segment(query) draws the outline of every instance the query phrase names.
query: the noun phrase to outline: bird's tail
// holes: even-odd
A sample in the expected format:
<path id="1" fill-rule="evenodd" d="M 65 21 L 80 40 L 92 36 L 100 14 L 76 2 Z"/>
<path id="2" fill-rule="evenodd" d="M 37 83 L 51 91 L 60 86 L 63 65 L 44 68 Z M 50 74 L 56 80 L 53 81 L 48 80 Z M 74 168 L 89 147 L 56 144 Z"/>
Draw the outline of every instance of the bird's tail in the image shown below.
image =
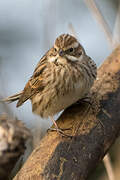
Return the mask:
<path id="1" fill-rule="evenodd" d="M 0 100 L 0 102 L 6 102 L 11 103 L 15 101 L 19 100 L 19 99 L 21 96 L 23 92 L 22 90 L 21 92 L 16 94 L 12 96 L 7 97 L 7 98 Z"/>

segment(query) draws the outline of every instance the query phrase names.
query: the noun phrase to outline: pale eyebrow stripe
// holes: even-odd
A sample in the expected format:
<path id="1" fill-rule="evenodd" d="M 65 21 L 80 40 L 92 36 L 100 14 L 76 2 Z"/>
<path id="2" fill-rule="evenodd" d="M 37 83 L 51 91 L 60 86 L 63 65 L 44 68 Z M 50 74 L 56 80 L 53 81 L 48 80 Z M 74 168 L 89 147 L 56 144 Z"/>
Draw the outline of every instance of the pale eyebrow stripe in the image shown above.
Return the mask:
<path id="1" fill-rule="evenodd" d="M 79 44 L 78 42 L 74 42 L 73 44 L 68 46 L 67 49 L 67 50 L 72 47 L 75 48 L 76 48 L 80 45 Z"/>
<path id="2" fill-rule="evenodd" d="M 80 45 L 79 44 L 78 42 L 74 42 L 73 45 L 74 48 L 76 48 Z"/>

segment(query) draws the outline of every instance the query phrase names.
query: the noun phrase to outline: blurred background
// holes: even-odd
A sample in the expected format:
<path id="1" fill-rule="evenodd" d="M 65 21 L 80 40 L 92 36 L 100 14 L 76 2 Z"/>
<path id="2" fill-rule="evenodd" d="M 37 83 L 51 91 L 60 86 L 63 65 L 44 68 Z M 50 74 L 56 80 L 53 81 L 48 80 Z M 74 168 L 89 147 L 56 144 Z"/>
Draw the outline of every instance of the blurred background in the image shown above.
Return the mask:
<path id="1" fill-rule="evenodd" d="M 44 54 L 53 44 L 57 36 L 63 33 L 70 33 L 75 35 L 79 40 L 84 47 L 88 55 L 93 58 L 97 65 L 99 67 L 104 60 L 112 51 L 119 43 L 120 37 L 120 12 L 120 5 L 119 0 L 58 0 L 9 0 L 0 0 L 0 97 L 6 97 L 22 90 L 24 86 L 32 74 L 36 65 L 40 59 Z M 0 113 L 7 112 L 11 116 L 15 116 L 22 120 L 32 131 L 36 141 L 35 144 L 37 144 L 40 139 L 51 124 L 50 120 L 43 120 L 36 116 L 32 114 L 30 102 L 28 100 L 23 106 L 16 110 L 16 103 L 10 104 L 11 105 L 0 104 Z M 96 179 L 103 179 L 103 174 L 99 173 Z M 117 143 L 117 153 L 119 148 L 119 140 Z M 100 171 L 104 173 L 101 166 L 97 169 L 102 169 Z"/>

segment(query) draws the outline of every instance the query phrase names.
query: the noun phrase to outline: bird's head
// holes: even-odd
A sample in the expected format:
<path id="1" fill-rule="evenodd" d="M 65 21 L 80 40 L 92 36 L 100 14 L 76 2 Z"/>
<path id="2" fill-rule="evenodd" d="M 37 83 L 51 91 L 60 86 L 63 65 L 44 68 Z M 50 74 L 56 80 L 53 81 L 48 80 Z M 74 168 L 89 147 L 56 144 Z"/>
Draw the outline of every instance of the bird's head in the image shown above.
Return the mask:
<path id="1" fill-rule="evenodd" d="M 58 60 L 59 61 L 65 60 L 72 61 L 72 62 L 81 60 L 85 53 L 84 49 L 83 48 L 80 44 L 76 38 L 68 34 L 63 34 L 59 36 L 55 41 L 53 48 L 51 49 L 50 56 L 51 56 L 49 60 L 49 61 L 53 62 Z"/>

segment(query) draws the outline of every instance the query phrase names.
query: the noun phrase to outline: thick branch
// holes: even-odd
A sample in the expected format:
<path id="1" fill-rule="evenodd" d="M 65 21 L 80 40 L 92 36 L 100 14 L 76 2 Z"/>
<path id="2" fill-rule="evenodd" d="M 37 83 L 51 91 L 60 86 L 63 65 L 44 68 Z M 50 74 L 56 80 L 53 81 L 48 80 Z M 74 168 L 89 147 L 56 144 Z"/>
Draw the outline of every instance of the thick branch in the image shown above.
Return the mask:
<path id="1" fill-rule="evenodd" d="M 73 180 L 85 180 L 94 169 L 99 162 L 104 156 L 107 152 L 118 136 L 120 131 L 120 45 L 107 59 L 99 69 L 98 72 L 98 77 L 91 91 L 91 95 L 92 107 L 87 103 L 79 103 L 70 107 L 66 109 L 57 122 L 59 127 L 64 128 L 72 127 L 71 130 L 65 132 L 73 135 L 73 139 L 67 138 L 63 138 L 55 132 L 48 132 L 45 136 L 41 141 L 39 146 L 35 149 L 23 167 L 17 175 L 14 180 L 26 180 L 30 179 L 41 180 L 41 179 L 46 180 L 66 179 Z"/>

